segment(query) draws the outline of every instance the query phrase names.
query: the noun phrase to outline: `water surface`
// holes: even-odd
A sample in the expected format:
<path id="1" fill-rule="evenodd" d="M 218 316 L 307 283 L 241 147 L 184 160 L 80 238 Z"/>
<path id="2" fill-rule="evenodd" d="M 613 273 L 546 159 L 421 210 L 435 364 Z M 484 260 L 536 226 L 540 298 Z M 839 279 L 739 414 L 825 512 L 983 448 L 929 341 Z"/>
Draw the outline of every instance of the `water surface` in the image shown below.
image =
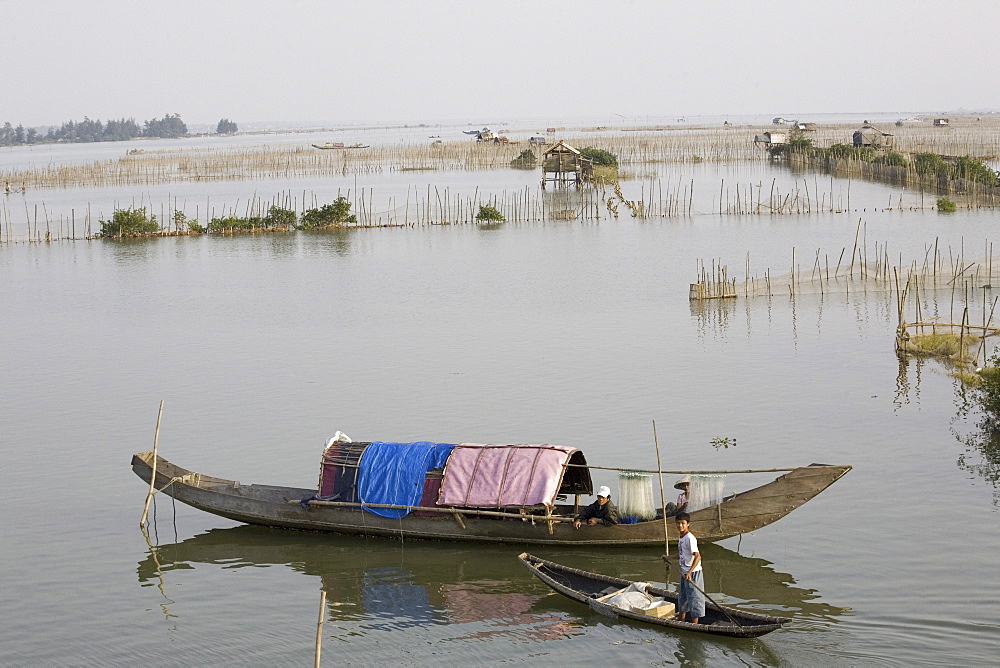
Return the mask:
<path id="1" fill-rule="evenodd" d="M 883 290 L 780 295 L 693 308 L 686 299 L 697 259 L 716 257 L 741 267 L 749 250 L 755 268 L 789 266 L 791 250 L 850 247 L 860 216 L 852 212 L 779 217 L 701 215 L 672 219 L 528 222 L 483 228 L 461 225 L 273 235 L 0 246 L 0 379 L 0 460 L 6 481 L 0 488 L 0 611 L 7 622 L 0 658 L 4 664 L 301 665 L 312 660 L 320 589 L 327 591 L 324 657 L 328 663 L 644 662 L 740 665 L 992 664 L 997 651 L 997 490 L 958 459 L 983 460 L 955 437 L 971 430 L 957 415 L 956 383 L 935 362 L 900 364 L 893 351 L 895 299 Z M 367 540 L 243 527 L 159 498 L 151 547 L 137 528 L 146 489 L 128 466 L 131 453 L 150 448 L 160 399 L 167 402 L 159 442 L 162 455 L 188 468 L 248 482 L 314 486 L 323 442 L 338 429 L 357 439 L 565 443 L 583 448 L 593 464 L 654 468 L 653 419 L 666 468 L 761 468 L 824 462 L 853 464 L 855 470 L 808 504 L 769 528 L 705 549 L 707 587 L 721 600 L 795 618 L 790 627 L 755 641 L 720 640 L 608 620 L 551 593 L 516 563 L 518 549 Z M 878 211 L 863 211 L 869 246 L 878 238 L 908 257 L 919 257 L 937 236 L 943 248 L 983 248 L 997 217 L 989 212 Z M 665 577 L 656 550 L 545 550 L 536 553 L 570 565 L 649 581 Z M 736 447 L 716 451 L 709 442 L 720 435 L 737 439 Z M 618 488 L 614 476 L 599 471 L 594 482 Z M 894 191 L 873 187 L 872 202 Z M 947 313 L 948 292 L 941 293 L 937 308 Z M 729 490 L 753 486 L 733 478 Z"/>

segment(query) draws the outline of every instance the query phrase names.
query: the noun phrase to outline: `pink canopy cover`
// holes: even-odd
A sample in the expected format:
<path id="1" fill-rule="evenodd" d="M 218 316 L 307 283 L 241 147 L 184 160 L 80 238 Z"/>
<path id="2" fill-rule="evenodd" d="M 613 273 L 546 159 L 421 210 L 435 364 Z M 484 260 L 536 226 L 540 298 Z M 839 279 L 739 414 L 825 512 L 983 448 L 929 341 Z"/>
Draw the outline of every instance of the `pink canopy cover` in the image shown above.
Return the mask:
<path id="1" fill-rule="evenodd" d="M 438 500 L 438 505 L 482 507 L 553 505 L 563 478 L 564 466 L 578 449 L 566 446 L 545 444 L 496 445 L 464 443 L 454 447 L 446 465 L 441 490 Z"/>

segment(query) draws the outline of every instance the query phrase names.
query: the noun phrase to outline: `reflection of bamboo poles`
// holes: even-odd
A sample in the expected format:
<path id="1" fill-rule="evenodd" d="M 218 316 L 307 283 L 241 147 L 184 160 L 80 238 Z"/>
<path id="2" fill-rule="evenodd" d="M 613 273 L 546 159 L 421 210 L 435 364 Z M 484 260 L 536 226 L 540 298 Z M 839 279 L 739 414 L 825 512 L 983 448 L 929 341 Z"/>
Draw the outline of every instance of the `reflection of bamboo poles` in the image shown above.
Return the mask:
<path id="1" fill-rule="evenodd" d="M 157 551 L 157 547 L 153 545 L 146 527 L 141 525 L 140 528 L 149 549 L 149 553 L 156 567 L 156 575 L 158 580 L 157 587 L 167 603 L 161 603 L 160 605 L 167 619 L 178 616 L 170 612 L 168 605 L 175 602 L 167 596 L 165 589 L 165 583 L 161 564 L 158 557 Z"/>

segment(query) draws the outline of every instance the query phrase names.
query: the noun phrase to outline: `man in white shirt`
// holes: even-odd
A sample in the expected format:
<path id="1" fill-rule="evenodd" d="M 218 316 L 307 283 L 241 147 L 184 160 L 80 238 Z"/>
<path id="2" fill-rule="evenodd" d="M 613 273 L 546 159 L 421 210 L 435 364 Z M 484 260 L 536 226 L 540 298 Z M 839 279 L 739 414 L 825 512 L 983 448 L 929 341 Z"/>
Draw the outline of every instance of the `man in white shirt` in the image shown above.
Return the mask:
<path id="1" fill-rule="evenodd" d="M 703 592 L 703 575 L 701 563 L 701 558 L 696 537 L 690 531 L 690 517 L 687 513 L 681 512 L 676 515 L 675 519 L 679 535 L 678 546 L 678 563 L 681 574 L 681 578 L 678 593 L 677 613 L 680 620 L 696 624 L 705 614 L 705 598 Z"/>

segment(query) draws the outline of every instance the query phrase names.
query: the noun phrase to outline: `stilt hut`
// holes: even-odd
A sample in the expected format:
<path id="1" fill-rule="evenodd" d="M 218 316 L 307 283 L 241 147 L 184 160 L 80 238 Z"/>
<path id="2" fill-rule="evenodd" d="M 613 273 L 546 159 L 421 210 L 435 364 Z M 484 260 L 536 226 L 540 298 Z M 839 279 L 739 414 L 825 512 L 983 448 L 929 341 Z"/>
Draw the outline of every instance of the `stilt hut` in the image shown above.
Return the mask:
<path id="1" fill-rule="evenodd" d="M 774 132 L 768 131 L 760 135 L 755 135 L 754 141 L 757 143 L 762 143 L 768 145 L 788 144 L 788 135 L 784 132 Z"/>
<path id="2" fill-rule="evenodd" d="M 542 188 L 544 189 L 548 180 L 561 184 L 572 183 L 578 187 L 593 178 L 593 164 L 591 160 L 584 158 L 579 150 L 561 140 L 543 153 L 542 166 Z"/>
<path id="3" fill-rule="evenodd" d="M 881 131 L 870 124 L 866 122 L 861 128 L 853 133 L 853 146 L 856 148 L 869 147 L 879 149 L 887 149 L 892 148 L 894 136 L 889 133 Z"/>

